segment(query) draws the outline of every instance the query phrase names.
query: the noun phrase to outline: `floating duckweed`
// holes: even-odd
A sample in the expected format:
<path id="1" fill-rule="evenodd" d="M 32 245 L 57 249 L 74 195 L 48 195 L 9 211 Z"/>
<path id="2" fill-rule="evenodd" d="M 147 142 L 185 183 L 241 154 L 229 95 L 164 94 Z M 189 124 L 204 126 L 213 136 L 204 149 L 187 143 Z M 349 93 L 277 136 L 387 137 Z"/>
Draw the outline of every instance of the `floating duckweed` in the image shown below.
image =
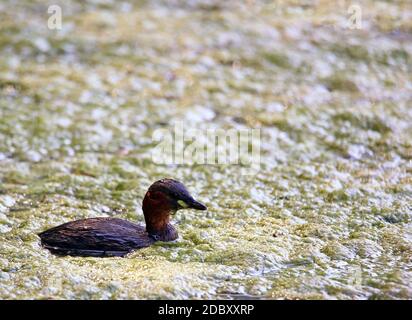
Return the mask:
<path id="1" fill-rule="evenodd" d="M 334 91 L 340 91 L 354 93 L 360 92 L 359 91 L 358 87 L 355 82 L 345 75 L 340 73 L 337 73 L 332 76 L 322 79 L 322 82 L 329 90 Z"/>
<path id="2" fill-rule="evenodd" d="M 266 53 L 264 54 L 264 58 L 271 63 L 277 66 L 282 68 L 289 69 L 291 66 L 287 55 L 281 53 L 273 52 L 269 52 L 271 53 Z"/>

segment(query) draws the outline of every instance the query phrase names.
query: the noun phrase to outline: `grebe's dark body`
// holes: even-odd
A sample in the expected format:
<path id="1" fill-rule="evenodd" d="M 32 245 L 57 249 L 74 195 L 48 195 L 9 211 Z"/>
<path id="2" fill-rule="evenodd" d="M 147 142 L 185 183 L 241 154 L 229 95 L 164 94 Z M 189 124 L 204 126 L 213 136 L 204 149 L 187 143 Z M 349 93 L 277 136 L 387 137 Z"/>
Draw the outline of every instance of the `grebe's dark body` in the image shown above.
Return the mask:
<path id="1" fill-rule="evenodd" d="M 123 256 L 134 250 L 144 247 L 150 246 L 156 240 L 149 236 L 144 227 L 128 221 L 116 218 L 92 218 L 69 222 L 45 231 L 39 234 L 42 241 L 43 246 L 55 254 L 62 255 L 87 256 Z"/>
<path id="2" fill-rule="evenodd" d="M 91 256 L 103 257 L 108 256 L 123 256 L 137 249 L 149 246 L 156 241 L 172 241 L 178 238 L 178 233 L 170 222 L 170 215 L 180 209 L 191 208 L 199 210 L 206 210 L 206 206 L 194 200 L 181 182 L 171 179 L 163 179 L 152 184 L 145 196 L 143 202 L 143 211 L 146 223 L 146 227 L 124 220 L 116 218 L 94 218 L 72 221 L 50 229 L 39 234 L 42 245 L 53 253 L 58 255 Z"/>

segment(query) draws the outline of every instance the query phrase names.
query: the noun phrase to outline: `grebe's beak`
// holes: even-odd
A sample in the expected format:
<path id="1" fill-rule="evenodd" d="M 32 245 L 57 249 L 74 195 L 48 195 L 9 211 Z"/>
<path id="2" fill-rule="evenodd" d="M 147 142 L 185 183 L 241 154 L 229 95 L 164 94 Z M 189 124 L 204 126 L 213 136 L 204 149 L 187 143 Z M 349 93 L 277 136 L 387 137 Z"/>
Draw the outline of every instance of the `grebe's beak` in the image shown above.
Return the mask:
<path id="1" fill-rule="evenodd" d="M 207 207 L 201 203 L 193 199 L 190 203 L 187 204 L 189 204 L 189 208 L 192 208 L 198 210 L 207 210 Z"/>
<path id="2" fill-rule="evenodd" d="M 180 207 L 184 209 L 186 208 L 190 208 L 198 210 L 206 210 L 207 208 L 206 206 L 192 198 L 191 199 L 183 200 L 179 200 L 177 201 Z"/>

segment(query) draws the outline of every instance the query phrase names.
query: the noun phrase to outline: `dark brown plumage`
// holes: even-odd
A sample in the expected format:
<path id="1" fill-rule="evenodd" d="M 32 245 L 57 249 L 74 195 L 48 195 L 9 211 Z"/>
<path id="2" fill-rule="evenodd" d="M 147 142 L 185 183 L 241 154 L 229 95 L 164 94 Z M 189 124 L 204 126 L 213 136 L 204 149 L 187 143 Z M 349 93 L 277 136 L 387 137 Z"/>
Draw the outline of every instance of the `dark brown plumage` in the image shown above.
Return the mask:
<path id="1" fill-rule="evenodd" d="M 179 209 L 192 208 L 199 210 L 206 210 L 205 206 L 193 199 L 182 183 L 172 179 L 163 179 L 152 184 L 145 196 L 143 202 L 143 210 L 147 228 L 128 221 L 116 218 L 95 218 L 85 219 L 69 222 L 47 230 L 39 234 L 43 246 L 55 254 L 62 255 L 107 257 L 105 256 L 123 256 L 134 250 L 152 245 L 155 241 L 171 241 L 178 238 L 178 233 L 170 222 L 170 215 Z"/>

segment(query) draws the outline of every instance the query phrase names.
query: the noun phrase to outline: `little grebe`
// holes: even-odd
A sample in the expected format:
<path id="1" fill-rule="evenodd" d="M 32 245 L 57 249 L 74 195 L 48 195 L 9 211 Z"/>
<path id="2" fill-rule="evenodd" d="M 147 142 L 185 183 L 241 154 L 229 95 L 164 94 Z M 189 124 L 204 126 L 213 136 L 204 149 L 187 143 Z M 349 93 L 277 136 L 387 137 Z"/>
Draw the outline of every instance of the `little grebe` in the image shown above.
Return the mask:
<path id="1" fill-rule="evenodd" d="M 206 206 L 193 199 L 183 184 L 173 179 L 162 179 L 151 185 L 144 198 L 142 207 L 146 224 L 146 228 L 131 222 L 117 218 L 90 218 L 69 222 L 45 231 L 39 234 L 43 246 L 55 254 L 61 255 L 84 256 L 123 256 L 136 249 L 149 246 L 156 241 L 172 241 L 178 238 L 178 233 L 170 222 L 170 215 L 180 209 L 191 208 L 199 210 L 207 210 Z"/>

